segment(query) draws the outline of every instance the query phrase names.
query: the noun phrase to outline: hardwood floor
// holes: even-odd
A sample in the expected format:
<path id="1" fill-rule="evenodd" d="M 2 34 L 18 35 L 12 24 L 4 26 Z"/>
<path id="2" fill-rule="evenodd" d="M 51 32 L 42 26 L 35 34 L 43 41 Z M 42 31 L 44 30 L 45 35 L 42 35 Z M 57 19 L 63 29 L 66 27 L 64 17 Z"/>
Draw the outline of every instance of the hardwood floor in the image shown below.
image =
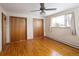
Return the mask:
<path id="1" fill-rule="evenodd" d="M 7 45 L 7 49 L 6 47 L 5 50 L 0 53 L 1 56 L 79 56 L 79 49 L 76 49 L 66 45 L 53 40 L 46 38 L 36 38 L 32 40 L 30 40 L 22 41 L 14 43 L 11 43 L 8 47 Z"/>

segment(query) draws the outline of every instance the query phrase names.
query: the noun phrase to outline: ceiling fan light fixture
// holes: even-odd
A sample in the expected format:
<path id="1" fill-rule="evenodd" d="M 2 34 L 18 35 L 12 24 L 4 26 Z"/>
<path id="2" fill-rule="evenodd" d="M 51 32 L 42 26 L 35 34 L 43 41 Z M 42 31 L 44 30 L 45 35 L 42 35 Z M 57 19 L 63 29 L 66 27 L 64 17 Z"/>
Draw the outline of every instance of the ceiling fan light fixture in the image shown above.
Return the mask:
<path id="1" fill-rule="evenodd" d="M 45 16 L 46 13 L 43 11 L 44 12 L 40 12 L 41 16 Z"/>

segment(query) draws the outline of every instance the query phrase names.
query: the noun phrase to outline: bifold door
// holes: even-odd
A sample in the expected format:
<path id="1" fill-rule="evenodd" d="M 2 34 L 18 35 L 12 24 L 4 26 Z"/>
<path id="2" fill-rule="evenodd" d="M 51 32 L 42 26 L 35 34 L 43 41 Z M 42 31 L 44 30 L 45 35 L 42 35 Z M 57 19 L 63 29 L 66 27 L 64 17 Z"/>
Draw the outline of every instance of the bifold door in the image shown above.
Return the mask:
<path id="1" fill-rule="evenodd" d="M 11 16 L 10 19 L 10 30 L 11 38 L 11 42 L 15 42 L 22 41 L 27 39 L 27 19 L 22 17 L 15 17 Z"/>

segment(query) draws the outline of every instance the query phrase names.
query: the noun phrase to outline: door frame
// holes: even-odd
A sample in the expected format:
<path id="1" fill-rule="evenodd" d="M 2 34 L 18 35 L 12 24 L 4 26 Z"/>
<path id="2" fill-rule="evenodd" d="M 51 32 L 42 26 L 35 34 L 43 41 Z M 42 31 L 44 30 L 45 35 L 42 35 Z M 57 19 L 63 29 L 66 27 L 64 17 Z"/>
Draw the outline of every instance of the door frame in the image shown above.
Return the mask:
<path id="1" fill-rule="evenodd" d="M 26 31 L 25 35 L 26 41 L 27 39 L 27 17 L 23 17 L 13 16 L 9 16 L 9 21 L 10 19 L 9 23 L 10 21 L 10 43 L 11 41 L 11 17 L 20 18 L 25 18 L 25 33 Z"/>
<path id="2" fill-rule="evenodd" d="M 34 21 L 35 19 L 38 20 L 38 18 L 33 18 L 33 39 L 34 37 Z M 42 25 L 43 23 L 43 29 L 42 27 L 43 31 L 43 38 L 44 36 L 44 20 L 43 19 L 39 19 L 43 21 Z"/>
<path id="3" fill-rule="evenodd" d="M 6 18 L 6 16 L 2 11 L 2 50 L 4 50 L 3 41 L 4 41 L 3 36 L 4 38 L 3 33 L 3 16 L 5 16 L 5 18 Z M 6 39 L 5 42 L 6 44 Z M 5 21 L 7 20 L 5 19 Z M 4 29 L 6 30 L 6 28 Z M 6 25 L 5 24 L 5 26 L 6 26 Z M 7 31 L 5 31 L 5 32 L 6 32 Z M 6 35 L 6 34 L 5 33 L 5 35 Z M 5 46 L 6 48 L 6 45 Z"/>

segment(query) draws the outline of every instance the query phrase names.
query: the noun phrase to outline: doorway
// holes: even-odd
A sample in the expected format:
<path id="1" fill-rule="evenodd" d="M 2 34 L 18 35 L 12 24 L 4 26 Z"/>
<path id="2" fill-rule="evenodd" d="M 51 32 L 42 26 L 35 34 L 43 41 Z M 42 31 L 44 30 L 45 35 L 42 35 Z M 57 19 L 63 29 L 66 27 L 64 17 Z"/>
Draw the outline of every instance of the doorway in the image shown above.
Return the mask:
<path id="1" fill-rule="evenodd" d="M 3 12 L 2 14 L 2 50 L 4 50 L 6 46 L 6 16 Z"/>
<path id="2" fill-rule="evenodd" d="M 38 19 L 34 18 L 33 21 L 33 32 L 34 38 L 41 37 L 45 36 L 44 35 L 44 32 L 43 27 L 44 29 L 43 24 L 43 19 Z"/>
<path id="3" fill-rule="evenodd" d="M 27 18 L 23 17 L 20 17 L 10 16 L 10 33 L 11 37 L 10 35 L 11 42 L 17 42 L 22 41 L 27 39 Z"/>

